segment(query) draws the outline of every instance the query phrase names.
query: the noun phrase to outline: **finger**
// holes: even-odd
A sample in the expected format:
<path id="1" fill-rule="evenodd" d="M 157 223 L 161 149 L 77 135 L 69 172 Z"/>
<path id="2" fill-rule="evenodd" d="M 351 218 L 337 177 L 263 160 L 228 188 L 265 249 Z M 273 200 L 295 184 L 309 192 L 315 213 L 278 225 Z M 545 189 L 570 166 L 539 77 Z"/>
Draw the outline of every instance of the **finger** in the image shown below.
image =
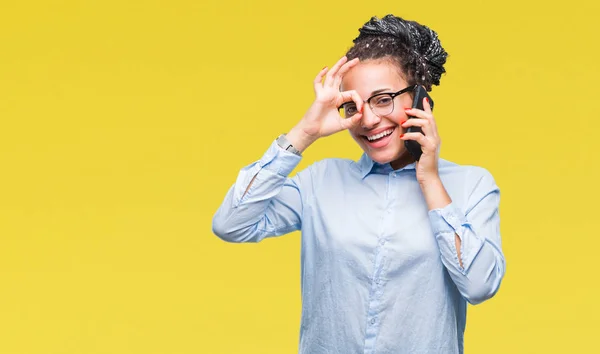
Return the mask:
<path id="1" fill-rule="evenodd" d="M 423 134 L 427 136 L 436 136 L 435 132 L 433 131 L 433 127 L 430 121 L 426 119 L 420 118 L 411 118 L 401 123 L 402 128 L 414 127 L 418 127 L 422 128 Z"/>
<path id="2" fill-rule="evenodd" d="M 433 131 L 437 137 L 437 125 L 435 119 L 435 118 L 432 113 L 432 108 L 429 99 L 426 97 L 424 97 L 423 101 L 423 105 L 424 111 L 430 115 L 431 117 L 431 124 Z"/>
<path id="3" fill-rule="evenodd" d="M 334 76 L 343 64 L 347 61 L 347 57 L 343 56 L 331 69 L 327 74 L 325 78 L 324 86 L 333 86 L 334 80 Z"/>
<path id="4" fill-rule="evenodd" d="M 414 117 L 428 120 L 430 122 L 431 128 L 431 134 L 427 134 L 430 135 L 437 136 L 438 134 L 434 116 L 432 114 L 430 109 L 429 108 L 429 112 L 422 110 L 414 108 L 408 108 L 404 110 L 406 114 L 412 117 Z"/>
<path id="5" fill-rule="evenodd" d="M 435 151 L 437 147 L 435 143 L 430 139 L 429 139 L 424 135 L 420 133 L 416 132 L 412 133 L 406 133 L 401 135 L 400 138 L 402 140 L 410 140 L 417 141 L 421 146 L 424 151 L 426 150 L 429 151 L 436 152 Z"/>
<path id="6" fill-rule="evenodd" d="M 346 91 L 340 92 L 341 100 L 342 101 L 337 104 L 339 106 L 344 103 L 347 102 L 353 101 L 356 105 L 357 111 L 362 112 L 364 103 L 362 99 L 359 95 L 357 91 L 353 90 L 348 90 L 350 91 Z"/>
<path id="7" fill-rule="evenodd" d="M 431 106 L 427 97 L 424 97 L 423 100 L 423 107 L 425 112 L 430 114 L 432 113 Z"/>
<path id="8" fill-rule="evenodd" d="M 345 63 L 340 69 L 335 76 L 334 79 L 333 87 L 335 87 L 339 88 L 344 75 L 353 67 L 359 63 L 359 58 L 356 58 L 352 60 Z"/>
<path id="9" fill-rule="evenodd" d="M 341 125 L 343 129 L 349 129 L 353 128 L 359 124 L 363 116 L 361 112 L 359 112 L 349 118 L 343 119 L 344 118 L 339 118 L 342 119 L 341 124 Z"/>
<path id="10" fill-rule="evenodd" d="M 314 82 L 315 91 L 316 89 L 321 87 L 324 75 L 325 75 L 328 70 L 328 67 L 326 66 L 319 72 L 315 78 L 313 84 Z"/>
<path id="11" fill-rule="evenodd" d="M 405 113 L 410 116 L 420 118 L 431 120 L 433 117 L 433 115 L 422 110 L 415 108 L 405 108 Z"/>

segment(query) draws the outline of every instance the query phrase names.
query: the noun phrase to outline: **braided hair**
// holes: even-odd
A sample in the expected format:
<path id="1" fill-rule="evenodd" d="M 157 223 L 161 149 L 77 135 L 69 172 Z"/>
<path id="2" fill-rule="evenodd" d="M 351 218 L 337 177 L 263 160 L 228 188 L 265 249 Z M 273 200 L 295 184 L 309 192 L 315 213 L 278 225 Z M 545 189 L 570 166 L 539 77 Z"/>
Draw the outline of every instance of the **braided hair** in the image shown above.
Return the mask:
<path id="1" fill-rule="evenodd" d="M 441 45 L 436 32 L 425 26 L 413 21 L 408 21 L 390 14 L 380 19 L 374 16 L 359 29 L 360 34 L 353 41 L 354 45 L 349 49 L 346 55 L 349 61 L 357 57 L 362 61 L 373 59 L 390 59 L 399 65 L 409 84 L 418 84 L 424 86 L 429 92 L 433 85 L 439 85 L 441 76 L 445 72 L 444 65 L 448 55 Z"/>

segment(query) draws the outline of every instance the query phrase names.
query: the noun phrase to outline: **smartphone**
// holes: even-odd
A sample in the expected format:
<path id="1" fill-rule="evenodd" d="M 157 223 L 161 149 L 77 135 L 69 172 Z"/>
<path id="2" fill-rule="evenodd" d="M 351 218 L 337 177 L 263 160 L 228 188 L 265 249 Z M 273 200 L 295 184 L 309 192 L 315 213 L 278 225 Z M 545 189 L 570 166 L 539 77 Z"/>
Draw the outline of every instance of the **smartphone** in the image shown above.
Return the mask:
<path id="1" fill-rule="evenodd" d="M 432 111 L 435 104 L 424 87 L 420 85 L 418 85 L 414 93 L 414 97 L 412 107 L 417 109 L 424 110 L 423 103 L 423 98 L 427 97 Z M 420 159 L 422 152 L 421 146 L 418 142 L 411 140 L 405 140 L 405 147 L 409 152 L 417 161 Z M 407 129 L 407 133 L 414 132 L 418 132 L 423 134 L 421 127 L 414 127 L 412 126 Z M 408 119 L 416 117 L 408 115 Z"/>

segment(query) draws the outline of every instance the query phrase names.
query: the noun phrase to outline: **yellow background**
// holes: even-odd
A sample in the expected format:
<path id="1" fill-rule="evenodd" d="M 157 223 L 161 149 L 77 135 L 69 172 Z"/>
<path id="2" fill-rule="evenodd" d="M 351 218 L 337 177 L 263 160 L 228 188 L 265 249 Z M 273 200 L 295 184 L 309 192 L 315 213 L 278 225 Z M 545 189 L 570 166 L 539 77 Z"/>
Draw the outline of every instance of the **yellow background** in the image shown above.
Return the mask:
<path id="1" fill-rule="evenodd" d="M 0 354 L 99 353 L 295 353 L 300 319 L 299 233 L 244 246 L 224 243 L 211 233 L 211 218 L 241 168 L 259 158 L 274 138 L 295 125 L 313 99 L 312 80 L 321 67 L 335 63 L 370 16 L 391 13 L 421 22 L 436 30 L 450 55 L 441 86 L 432 90 L 442 144 L 442 157 L 459 163 L 485 166 L 493 173 L 502 191 L 501 211 L 503 244 L 508 272 L 496 298 L 469 309 L 466 337 L 466 353 L 599 353 L 600 311 L 598 208 L 598 81 L 600 77 L 597 39 L 598 1 L 557 2 L 508 0 L 503 2 L 459 1 L 181 1 L 1 1 L 0 17 Z M 299 168 L 326 157 L 358 158 L 361 152 L 346 132 L 319 141 L 307 151 Z"/>

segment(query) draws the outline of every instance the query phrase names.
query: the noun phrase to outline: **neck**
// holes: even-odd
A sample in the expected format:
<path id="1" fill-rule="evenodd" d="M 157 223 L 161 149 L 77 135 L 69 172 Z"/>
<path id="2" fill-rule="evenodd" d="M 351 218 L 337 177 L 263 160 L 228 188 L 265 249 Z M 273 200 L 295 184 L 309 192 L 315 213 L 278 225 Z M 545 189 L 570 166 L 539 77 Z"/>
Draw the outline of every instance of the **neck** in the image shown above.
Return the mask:
<path id="1" fill-rule="evenodd" d="M 391 167 L 395 170 L 405 167 L 407 165 L 412 163 L 416 161 L 412 155 L 407 151 L 404 151 L 404 152 L 399 158 L 395 160 L 390 163 Z"/>

